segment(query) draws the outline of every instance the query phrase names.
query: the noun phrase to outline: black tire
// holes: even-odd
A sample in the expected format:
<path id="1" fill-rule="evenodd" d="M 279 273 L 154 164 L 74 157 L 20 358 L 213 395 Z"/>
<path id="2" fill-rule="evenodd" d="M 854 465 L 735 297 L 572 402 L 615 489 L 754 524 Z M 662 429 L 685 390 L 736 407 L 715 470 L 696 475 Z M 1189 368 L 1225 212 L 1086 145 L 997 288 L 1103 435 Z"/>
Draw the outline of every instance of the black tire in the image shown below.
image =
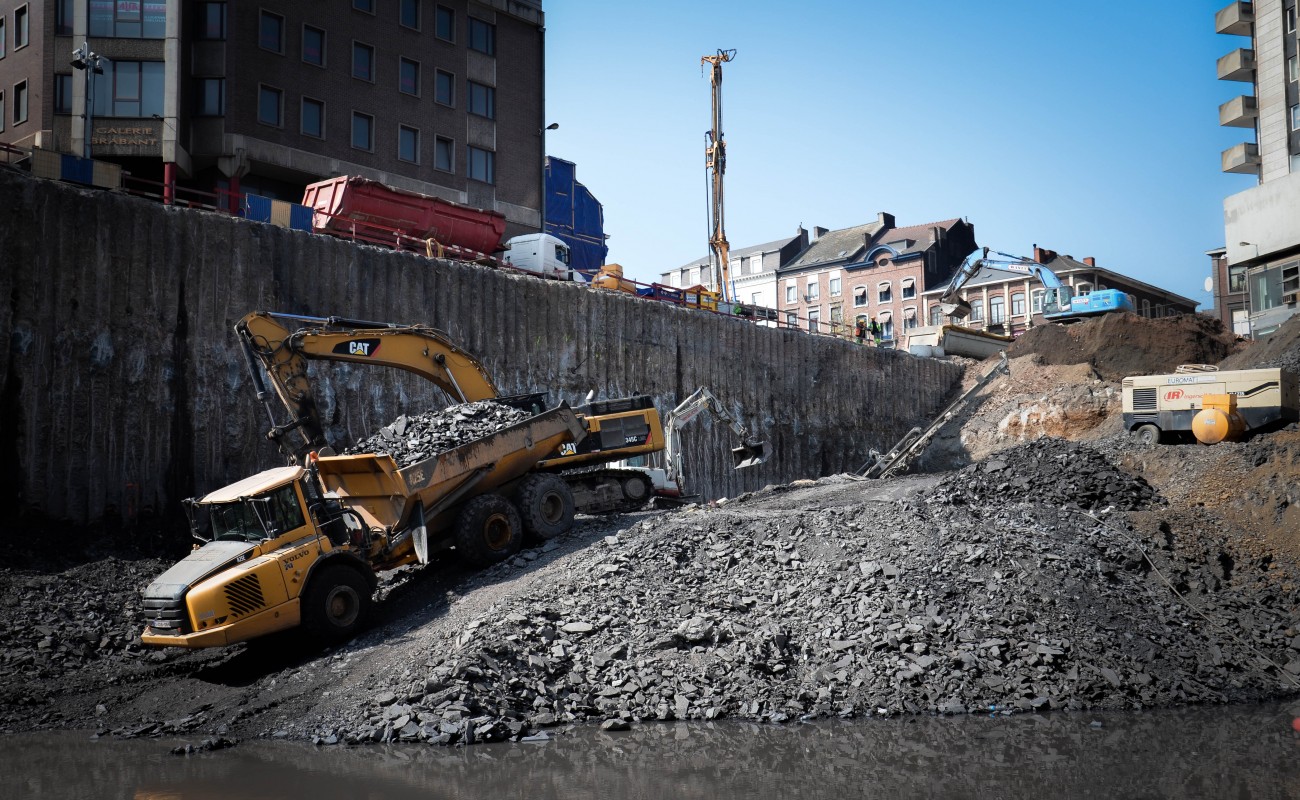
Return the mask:
<path id="1" fill-rule="evenodd" d="M 504 498 L 493 494 L 486 494 L 474 498 L 464 504 L 455 522 L 455 542 L 458 551 L 465 560 L 474 565 L 482 567 L 500 562 L 517 553 L 522 546 L 522 527 L 519 515 L 514 506 Z"/>
<path id="2" fill-rule="evenodd" d="M 1146 424 L 1138 426 L 1134 431 L 1134 435 L 1137 441 L 1145 445 L 1154 445 L 1160 443 L 1161 439 L 1161 430 L 1156 424 Z"/>
<path id="3" fill-rule="evenodd" d="M 301 610 L 303 626 L 312 637 L 328 643 L 341 642 L 354 636 L 364 623 L 370 611 L 372 600 L 370 587 L 364 576 L 354 568 L 344 565 L 329 565 L 313 576 L 303 599 Z"/>
<path id="4" fill-rule="evenodd" d="M 575 510 L 575 500 L 571 489 L 565 481 L 556 475 L 542 473 L 529 475 L 521 482 L 515 497 L 522 525 L 525 541 L 542 541 L 552 539 L 572 529 Z"/>
<path id="5" fill-rule="evenodd" d="M 622 489 L 625 499 L 631 503 L 645 503 L 650 499 L 652 492 L 652 484 L 648 476 L 638 474 L 622 478 Z"/>

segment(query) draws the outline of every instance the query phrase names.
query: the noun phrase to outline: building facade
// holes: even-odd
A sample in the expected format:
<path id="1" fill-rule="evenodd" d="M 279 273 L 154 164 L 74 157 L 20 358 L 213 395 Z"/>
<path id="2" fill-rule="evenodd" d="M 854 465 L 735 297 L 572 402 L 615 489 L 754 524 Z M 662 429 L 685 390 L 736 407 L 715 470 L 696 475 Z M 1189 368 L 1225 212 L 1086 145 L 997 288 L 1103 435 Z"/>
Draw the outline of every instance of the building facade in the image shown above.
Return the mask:
<path id="1" fill-rule="evenodd" d="M 1259 2 L 1233 2 L 1216 12 L 1215 25 L 1217 33 L 1245 38 L 1244 44 L 1218 59 L 1217 72 L 1219 79 L 1247 83 L 1254 93 L 1243 94 L 1219 106 L 1220 125 L 1252 129 L 1254 138 L 1222 151 L 1222 171 L 1254 175 L 1259 185 L 1224 199 L 1226 265 L 1229 272 L 1228 289 L 1232 284 L 1231 274 L 1244 274 L 1249 330 L 1253 335 L 1268 334 L 1296 312 L 1300 289 L 1300 177 L 1300 49 L 1297 45 L 1297 0 L 1263 0 Z"/>
<path id="2" fill-rule="evenodd" d="M 1214 300 L 1213 316 L 1219 319 L 1225 327 L 1241 337 L 1250 337 L 1249 303 L 1246 291 L 1246 266 L 1239 264 L 1230 266 L 1227 259 L 1227 249 L 1223 247 L 1205 251 L 1211 262 L 1211 289 Z"/>
<path id="3" fill-rule="evenodd" d="M 736 302 L 752 308 L 775 312 L 778 306 L 776 287 L 776 273 L 809 245 L 809 232 L 800 226 L 794 236 L 758 245 L 732 250 L 729 255 L 729 277 Z M 670 287 L 687 288 L 701 285 L 716 292 L 709 256 L 660 274 L 660 282 Z"/>
<path id="4" fill-rule="evenodd" d="M 940 308 L 940 299 L 947 287 L 941 286 L 928 291 L 924 299 L 929 324 L 938 325 L 950 322 L 995 333 L 1017 336 L 1032 326 L 1047 323 L 1042 314 L 1045 289 L 1041 281 L 1026 272 L 986 264 L 958 293 L 971 307 L 970 315 L 958 321 L 945 317 Z M 1092 257 L 1079 260 L 1034 245 L 1034 260 L 1048 268 L 1076 295 L 1086 295 L 1095 290 L 1117 289 L 1129 295 L 1138 314 L 1150 318 L 1195 313 L 1198 302 L 1099 266 Z"/>
<path id="5" fill-rule="evenodd" d="M 0 2 L 0 94 L 1 142 L 118 162 L 135 177 L 207 191 L 245 191 L 298 202 L 305 184 L 340 175 L 359 175 L 399 188 L 503 213 L 508 219 L 507 235 L 541 229 L 545 129 L 543 95 L 544 28 L 540 0 L 332 0 L 314 3 L 273 0 L 245 3 L 198 0 L 33 0 Z"/>
<path id="6" fill-rule="evenodd" d="M 907 330 L 924 325 L 927 313 L 922 298 L 928 290 L 944 288 L 966 256 L 976 249 L 973 225 L 958 219 L 897 228 L 893 214 L 881 212 L 872 223 L 831 231 L 815 228 L 813 241 L 790 263 L 777 272 L 778 309 L 784 324 L 816 332 L 847 336 L 858 320 L 880 324 L 884 341 L 892 342 Z"/>

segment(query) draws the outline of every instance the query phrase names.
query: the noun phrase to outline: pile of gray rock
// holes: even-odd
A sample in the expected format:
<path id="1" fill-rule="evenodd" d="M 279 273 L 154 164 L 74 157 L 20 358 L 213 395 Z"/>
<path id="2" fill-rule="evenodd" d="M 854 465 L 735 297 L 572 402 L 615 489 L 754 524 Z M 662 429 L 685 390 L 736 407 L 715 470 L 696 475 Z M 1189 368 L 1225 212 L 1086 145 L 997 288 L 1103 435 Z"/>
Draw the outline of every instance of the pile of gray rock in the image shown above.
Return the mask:
<path id="1" fill-rule="evenodd" d="M 483 437 L 529 418 L 529 413 L 491 400 L 483 400 L 413 415 L 403 415 L 371 436 L 364 438 L 346 450 L 346 454 L 369 453 L 386 453 L 391 455 L 401 468 L 409 466 L 437 454 Z"/>
<path id="2" fill-rule="evenodd" d="M 1084 507 L 1147 508 L 1154 498 L 1149 485 L 1114 468 L 1085 446 L 1052 440 L 1004 453 L 1005 468 L 981 466 L 950 476 L 925 500 L 858 501 L 844 479 L 825 479 L 812 489 L 756 493 L 716 508 L 699 508 L 645 520 L 570 557 L 543 587 L 510 595 L 461 629 L 435 638 L 409 663 L 398 663 L 369 699 L 324 720 L 320 741 L 425 741 L 447 743 L 523 737 L 552 724 L 597 720 L 612 728 L 647 719 L 792 721 L 811 718 L 966 713 L 1001 714 L 1052 709 L 1133 708 L 1260 699 L 1294 692 L 1300 670 L 1297 582 L 1278 584 L 1226 573 L 1214 547 L 1188 554 L 1170 545 L 1172 535 L 1148 542 L 1127 527 L 1121 515 L 1090 515 Z M 816 502 L 816 489 L 839 482 L 830 502 Z M 1171 576 L 1191 598 L 1181 600 L 1159 577 Z M 519 566 L 505 564 L 487 577 L 498 580 Z"/>

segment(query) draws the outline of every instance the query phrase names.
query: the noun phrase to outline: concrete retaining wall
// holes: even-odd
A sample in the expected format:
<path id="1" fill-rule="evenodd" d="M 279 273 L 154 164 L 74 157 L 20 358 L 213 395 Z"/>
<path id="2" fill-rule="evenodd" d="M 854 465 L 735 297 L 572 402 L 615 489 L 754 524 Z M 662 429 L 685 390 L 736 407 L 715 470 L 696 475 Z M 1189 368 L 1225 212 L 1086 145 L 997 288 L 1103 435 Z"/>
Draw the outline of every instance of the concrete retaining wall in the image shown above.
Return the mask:
<path id="1" fill-rule="evenodd" d="M 576 404 L 593 388 L 601 398 L 649 392 L 665 412 L 700 385 L 709 387 L 767 441 L 772 456 L 766 465 L 739 473 L 729 470 L 730 432 L 706 416 L 685 429 L 687 479 L 707 497 L 732 496 L 770 484 L 850 470 L 936 412 L 959 378 L 958 366 L 748 323 L 616 293 L 349 244 L 343 241 L 51 182 L 0 170 L 0 497 L 18 508 L 76 522 L 175 510 L 179 500 L 281 462 L 262 434 L 270 423 L 254 397 L 232 328 L 247 311 L 266 310 L 434 325 L 482 359 L 504 392 L 545 391 Z M 403 414 L 444 403 L 436 388 L 400 371 L 320 364 L 317 384 L 331 436 L 344 445 Z"/>

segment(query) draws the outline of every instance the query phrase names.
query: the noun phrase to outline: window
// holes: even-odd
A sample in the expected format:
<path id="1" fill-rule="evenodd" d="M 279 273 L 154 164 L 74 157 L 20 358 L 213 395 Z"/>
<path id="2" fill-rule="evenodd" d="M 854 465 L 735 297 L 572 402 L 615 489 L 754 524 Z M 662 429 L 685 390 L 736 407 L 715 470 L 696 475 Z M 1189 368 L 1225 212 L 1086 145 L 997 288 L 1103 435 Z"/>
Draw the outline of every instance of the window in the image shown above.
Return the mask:
<path id="1" fill-rule="evenodd" d="M 351 141 L 352 147 L 368 151 L 373 150 L 373 129 L 374 121 L 372 116 L 354 111 L 352 118 L 352 136 Z"/>
<path id="2" fill-rule="evenodd" d="M 751 296 L 751 304 L 755 306 L 759 306 L 761 302 L 762 292 L 754 292 Z"/>
<path id="3" fill-rule="evenodd" d="M 88 24 L 90 37 L 141 38 L 163 38 L 166 34 L 166 0 L 147 0 L 143 2 L 89 2 Z"/>
<path id="4" fill-rule="evenodd" d="M 325 52 L 326 36 L 325 31 L 311 26 L 304 25 L 302 36 L 302 60 L 307 63 L 322 67 L 325 66 Z"/>
<path id="5" fill-rule="evenodd" d="M 0 14 L 0 59 L 4 58 L 6 53 L 5 51 L 6 45 L 6 27 L 5 23 L 6 21 L 4 16 Z"/>
<path id="6" fill-rule="evenodd" d="M 399 126 L 398 155 L 399 160 L 415 163 L 419 163 L 419 130 L 403 125 Z"/>
<path id="7" fill-rule="evenodd" d="M 258 121 L 264 124 L 280 127 L 282 121 L 282 91 L 276 88 L 263 85 L 259 87 Z"/>
<path id="8" fill-rule="evenodd" d="M 854 307 L 866 307 L 868 304 L 868 291 L 866 286 L 854 287 L 853 294 L 853 303 Z"/>
<path id="9" fill-rule="evenodd" d="M 1151 318 L 1151 304 L 1149 299 L 1143 299 L 1141 303 L 1141 315 L 1147 318 Z"/>
<path id="10" fill-rule="evenodd" d="M 469 48 L 490 56 L 495 56 L 495 26 L 479 19 L 468 17 L 468 44 Z"/>
<path id="11" fill-rule="evenodd" d="M 72 99 L 72 75 L 55 74 L 55 113 L 59 113 L 66 114 L 71 113 Z"/>
<path id="12" fill-rule="evenodd" d="M 935 305 L 930 307 L 929 314 L 929 325 L 934 326 L 938 326 L 943 324 L 943 314 L 941 306 Z"/>
<path id="13" fill-rule="evenodd" d="M 894 328 L 891 316 L 884 316 L 883 320 L 881 323 L 881 338 L 884 340 L 892 340 L 894 337 Z"/>
<path id="14" fill-rule="evenodd" d="M 990 324 L 1002 324 L 1005 320 L 1005 298 L 1000 295 L 989 298 L 989 320 Z"/>
<path id="15" fill-rule="evenodd" d="M 1031 305 L 1032 313 L 1042 313 L 1045 294 L 1045 290 L 1041 289 L 1032 290 L 1031 301 Z"/>
<path id="16" fill-rule="evenodd" d="M 692 268 L 689 272 L 689 279 L 688 286 L 693 286 L 699 284 L 700 280 L 700 268 Z"/>
<path id="17" fill-rule="evenodd" d="M 284 25 L 284 17 L 267 11 L 261 11 L 259 27 L 259 46 L 263 49 L 282 54 L 284 49 L 283 35 Z"/>
<path id="18" fill-rule="evenodd" d="M 1075 295 L 1081 297 L 1086 296 L 1090 294 L 1092 290 L 1092 284 L 1085 282 L 1075 285 Z"/>
<path id="19" fill-rule="evenodd" d="M 73 0 L 57 0 L 55 11 L 55 35 L 72 35 L 73 31 Z"/>
<path id="20" fill-rule="evenodd" d="M 470 146 L 468 150 L 468 175 L 471 179 L 490 184 L 494 182 L 494 165 L 495 153 L 490 151 Z"/>
<path id="21" fill-rule="evenodd" d="M 455 107 L 455 78 L 453 74 L 440 70 L 436 70 L 435 75 L 435 102 L 444 105 Z"/>
<path id="22" fill-rule="evenodd" d="M 303 97 L 301 103 L 300 126 L 301 134 L 323 139 L 324 131 L 325 103 L 319 100 Z"/>
<path id="23" fill-rule="evenodd" d="M 1292 131 L 1300 130 L 1300 104 L 1290 105 L 1290 126 Z"/>
<path id="24" fill-rule="evenodd" d="M 400 0 L 399 13 L 399 22 L 402 26 L 418 30 L 420 26 L 419 5 L 419 0 Z"/>
<path id="25" fill-rule="evenodd" d="M 902 299 L 912 299 L 916 297 L 915 283 L 915 279 L 911 278 L 904 278 L 901 282 L 901 295 Z"/>
<path id="26" fill-rule="evenodd" d="M 1300 78 L 1300 59 L 1293 55 L 1287 58 L 1287 68 L 1288 80 L 1291 82 L 1297 82 Z"/>
<path id="27" fill-rule="evenodd" d="M 909 331 L 918 327 L 917 309 L 913 307 L 904 308 L 903 314 L 904 324 L 904 330 Z"/>
<path id="28" fill-rule="evenodd" d="M 374 47 L 354 41 L 352 76 L 359 79 L 374 82 Z"/>
<path id="29" fill-rule="evenodd" d="M 842 293 L 842 279 L 839 277 L 834 277 L 829 280 L 829 293 L 831 297 L 839 297 Z"/>
<path id="30" fill-rule="evenodd" d="M 200 116 L 224 116 L 224 78 L 195 78 L 196 114 Z"/>
<path id="31" fill-rule="evenodd" d="M 1296 29 L 1296 8 L 1294 5 L 1284 10 L 1285 20 L 1285 28 L 1288 33 L 1294 33 Z"/>
<path id="32" fill-rule="evenodd" d="M 436 35 L 438 39 L 455 42 L 455 11 L 449 8 L 442 6 L 436 6 Z"/>
<path id="33" fill-rule="evenodd" d="M 881 282 L 878 286 L 878 302 L 883 303 L 887 303 L 892 301 L 892 285 L 888 282 Z"/>
<path id="34" fill-rule="evenodd" d="M 196 5 L 195 28 L 195 38 L 199 40 L 224 40 L 226 36 L 226 2 L 201 2 Z"/>
<path id="35" fill-rule="evenodd" d="M 1012 316 L 1025 316 L 1025 295 L 1022 291 L 1011 294 L 1011 312 Z"/>
<path id="36" fill-rule="evenodd" d="M 13 115 L 13 121 L 15 125 L 23 123 L 28 119 L 28 85 L 26 81 L 22 81 L 14 86 Z"/>
<path id="37" fill-rule="evenodd" d="M 374 7 L 374 0 L 353 0 L 352 4 L 354 9 L 368 13 L 373 14 L 375 10 Z"/>
<path id="38" fill-rule="evenodd" d="M 408 94 L 418 96 L 420 91 L 419 71 L 420 67 L 418 62 L 402 57 L 399 61 L 399 91 Z"/>
<path id="39" fill-rule="evenodd" d="M 435 138 L 435 168 L 442 171 L 451 172 L 455 172 L 454 161 L 454 140 L 440 136 Z"/>
<path id="40" fill-rule="evenodd" d="M 791 328 L 798 328 L 798 319 L 797 314 L 791 312 L 787 313 L 785 321 L 787 326 Z"/>
<path id="41" fill-rule="evenodd" d="M 471 81 L 468 85 L 468 109 L 469 113 L 485 117 L 489 119 L 495 119 L 495 88 Z"/>
<path id="42" fill-rule="evenodd" d="M 806 285 L 806 300 L 810 301 L 819 299 L 819 285 L 818 280 L 814 279 L 808 281 Z"/>
<path id="43" fill-rule="evenodd" d="M 0 91 L 0 132 L 5 131 L 4 99 L 4 92 Z"/>
<path id="44" fill-rule="evenodd" d="M 830 325 L 833 332 L 840 332 L 843 328 L 843 312 L 841 306 L 837 305 L 831 307 L 830 312 Z"/>
<path id="45" fill-rule="evenodd" d="M 21 49 L 29 44 L 29 10 L 27 5 L 23 5 L 14 10 L 14 50 Z"/>
<path id="46" fill-rule="evenodd" d="M 788 284 L 786 287 L 786 297 L 785 297 L 787 304 L 793 304 L 798 301 L 797 292 L 797 286 L 793 284 Z"/>
<path id="47" fill-rule="evenodd" d="M 818 333 L 820 322 L 820 313 L 819 309 L 813 309 L 808 311 L 807 322 L 807 330 L 812 333 Z"/>
<path id="48" fill-rule="evenodd" d="M 970 320 L 973 322 L 982 322 L 984 319 L 984 303 L 983 299 L 978 299 L 970 301 L 971 309 Z"/>
<path id="49" fill-rule="evenodd" d="M 104 59 L 102 63 L 104 73 L 95 77 L 94 86 L 93 110 L 95 117 L 122 117 L 145 118 L 163 114 L 164 62 L 116 61 Z"/>
<path id="50" fill-rule="evenodd" d="M 761 272 L 763 268 L 762 259 L 762 255 L 757 255 L 746 258 L 749 265 L 749 273 L 754 274 Z"/>

